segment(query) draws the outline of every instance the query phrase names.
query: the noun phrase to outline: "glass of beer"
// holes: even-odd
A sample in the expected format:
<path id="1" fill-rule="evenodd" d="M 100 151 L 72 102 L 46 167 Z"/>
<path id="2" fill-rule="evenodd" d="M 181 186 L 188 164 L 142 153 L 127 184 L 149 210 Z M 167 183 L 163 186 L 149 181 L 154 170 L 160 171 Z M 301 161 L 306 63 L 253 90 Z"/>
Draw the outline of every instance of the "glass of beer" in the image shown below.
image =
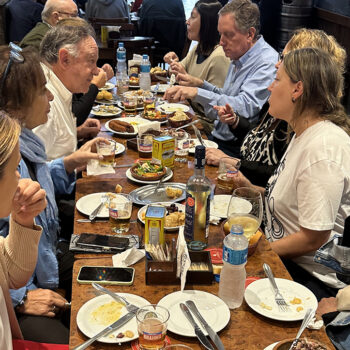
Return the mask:
<path id="1" fill-rule="evenodd" d="M 148 305 L 143 307 L 138 310 L 136 315 L 139 337 L 139 348 L 143 350 L 148 350 L 163 349 L 165 344 L 165 339 L 167 328 L 167 323 L 169 319 L 170 315 L 168 310 L 162 306 L 156 305 Z"/>
<path id="2" fill-rule="evenodd" d="M 131 213 L 132 211 L 132 200 L 130 195 L 126 194 L 118 193 L 120 194 L 113 194 L 109 196 L 109 200 L 108 204 L 109 210 L 109 223 L 110 221 L 112 231 L 119 234 L 123 234 L 129 231 Z"/>
<path id="3" fill-rule="evenodd" d="M 148 112 L 153 112 L 155 111 L 156 95 L 149 91 L 145 91 L 143 97 L 144 113 L 146 116 Z"/>
<path id="4" fill-rule="evenodd" d="M 144 134 L 142 135 L 137 137 L 137 144 L 139 156 L 141 158 L 148 159 L 152 158 L 153 142 L 153 138 L 154 136 L 150 134 Z"/>
<path id="5" fill-rule="evenodd" d="M 137 96 L 136 96 L 129 92 L 127 92 L 123 94 L 123 104 L 126 116 L 135 116 L 136 114 L 137 100 Z"/>
<path id="6" fill-rule="evenodd" d="M 108 139 L 109 143 L 106 143 L 106 141 L 100 141 L 96 143 L 96 147 L 97 151 L 98 154 L 103 156 L 103 158 L 98 160 L 101 167 L 113 166 L 115 158 L 116 142 L 113 140 L 109 140 Z"/>
<path id="7" fill-rule="evenodd" d="M 239 169 L 240 165 L 240 161 L 234 158 L 230 157 L 224 157 L 220 159 L 219 166 L 218 174 L 217 187 L 224 191 L 226 193 L 230 193 L 231 195 L 236 186 L 235 185 L 235 179 L 237 176 Z"/>
<path id="8" fill-rule="evenodd" d="M 183 168 L 185 165 L 187 168 L 189 150 L 190 136 L 185 130 L 181 129 L 175 132 L 173 137 L 175 138 L 175 166 L 179 168 Z"/>

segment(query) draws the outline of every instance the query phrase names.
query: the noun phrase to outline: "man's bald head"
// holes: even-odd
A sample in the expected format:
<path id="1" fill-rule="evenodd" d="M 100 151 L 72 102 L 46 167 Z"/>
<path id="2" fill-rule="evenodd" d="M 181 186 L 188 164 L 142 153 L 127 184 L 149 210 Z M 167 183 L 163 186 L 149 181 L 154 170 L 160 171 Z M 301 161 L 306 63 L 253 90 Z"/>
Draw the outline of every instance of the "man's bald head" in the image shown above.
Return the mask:
<path id="1" fill-rule="evenodd" d="M 53 26 L 55 26 L 59 20 L 69 17 L 78 17 L 78 9 L 76 3 L 72 0 L 47 0 L 47 1 L 42 12 L 42 20 Z"/>

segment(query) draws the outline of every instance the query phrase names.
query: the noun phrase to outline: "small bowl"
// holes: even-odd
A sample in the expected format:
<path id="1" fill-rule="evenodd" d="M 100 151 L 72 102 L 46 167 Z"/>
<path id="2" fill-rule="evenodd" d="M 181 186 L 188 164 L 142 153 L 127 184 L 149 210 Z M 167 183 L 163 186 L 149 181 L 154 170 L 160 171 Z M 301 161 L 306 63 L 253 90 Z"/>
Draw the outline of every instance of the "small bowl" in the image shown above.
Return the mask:
<path id="1" fill-rule="evenodd" d="M 280 341 L 279 343 L 274 346 L 273 350 L 289 350 L 290 346 L 291 346 L 294 339 L 288 339 L 286 340 Z M 321 343 L 314 339 L 302 338 L 300 339 L 306 339 L 315 343 L 318 345 L 322 346 L 325 350 L 329 350 L 329 348 L 325 345 Z"/>
<path id="2" fill-rule="evenodd" d="M 250 238 L 249 242 L 248 251 L 248 256 L 249 256 L 253 255 L 255 251 L 262 236 L 262 231 L 261 233 L 260 229 Z M 226 235 L 230 233 L 229 224 L 228 226 L 228 221 L 227 219 L 222 222 L 222 230 L 224 233 Z"/>
<path id="3" fill-rule="evenodd" d="M 179 121 L 176 121 L 172 120 L 172 117 L 176 114 L 174 113 L 170 113 L 172 114 L 168 115 L 168 121 L 169 125 L 173 128 L 176 128 L 181 127 L 187 124 L 192 121 L 193 116 L 192 115 L 192 114 L 188 112 L 183 112 L 187 115 L 187 119 Z"/>

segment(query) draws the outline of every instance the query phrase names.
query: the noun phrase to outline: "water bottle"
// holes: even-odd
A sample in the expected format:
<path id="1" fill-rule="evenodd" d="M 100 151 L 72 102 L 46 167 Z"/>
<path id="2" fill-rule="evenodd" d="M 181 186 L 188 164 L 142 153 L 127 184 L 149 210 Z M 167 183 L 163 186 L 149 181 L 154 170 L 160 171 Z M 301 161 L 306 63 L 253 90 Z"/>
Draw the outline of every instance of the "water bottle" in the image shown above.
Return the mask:
<path id="1" fill-rule="evenodd" d="M 238 308 L 242 303 L 244 294 L 246 275 L 245 265 L 247 260 L 248 250 L 248 245 L 249 243 L 247 239 L 243 234 L 243 227 L 240 225 L 232 225 L 230 234 L 226 236 L 223 242 L 224 243 L 223 254 L 223 260 L 224 264 L 220 276 L 219 293 L 219 297 L 227 304 L 230 309 Z"/>
<path id="2" fill-rule="evenodd" d="M 123 42 L 119 42 L 117 52 L 117 62 L 116 73 L 121 75 L 123 74 L 127 74 L 126 57 L 126 49 L 124 48 L 124 44 Z"/>
<path id="3" fill-rule="evenodd" d="M 143 57 L 140 68 L 140 79 L 139 81 L 140 89 L 145 90 L 150 90 L 151 86 L 150 68 L 150 63 L 149 58 L 147 54 L 144 54 Z"/>

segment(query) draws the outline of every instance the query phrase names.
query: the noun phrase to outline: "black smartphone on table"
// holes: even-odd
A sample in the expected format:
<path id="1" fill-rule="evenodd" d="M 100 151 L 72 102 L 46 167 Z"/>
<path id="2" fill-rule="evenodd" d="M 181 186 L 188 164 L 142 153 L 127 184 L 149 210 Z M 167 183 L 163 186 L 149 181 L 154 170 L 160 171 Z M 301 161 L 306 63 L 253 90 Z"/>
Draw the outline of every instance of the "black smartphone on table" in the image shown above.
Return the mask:
<path id="1" fill-rule="evenodd" d="M 89 248 L 100 249 L 104 251 L 117 252 L 121 252 L 125 250 L 129 245 L 129 238 L 125 237 L 105 235 L 94 234 L 90 233 L 82 233 L 76 242 L 76 246 L 83 248 Z"/>
<path id="2" fill-rule="evenodd" d="M 126 267 L 97 266 L 83 266 L 80 270 L 77 279 L 78 283 L 84 284 L 88 284 L 94 282 L 102 284 L 119 285 L 130 285 L 133 283 L 135 271 L 134 268 Z"/>

